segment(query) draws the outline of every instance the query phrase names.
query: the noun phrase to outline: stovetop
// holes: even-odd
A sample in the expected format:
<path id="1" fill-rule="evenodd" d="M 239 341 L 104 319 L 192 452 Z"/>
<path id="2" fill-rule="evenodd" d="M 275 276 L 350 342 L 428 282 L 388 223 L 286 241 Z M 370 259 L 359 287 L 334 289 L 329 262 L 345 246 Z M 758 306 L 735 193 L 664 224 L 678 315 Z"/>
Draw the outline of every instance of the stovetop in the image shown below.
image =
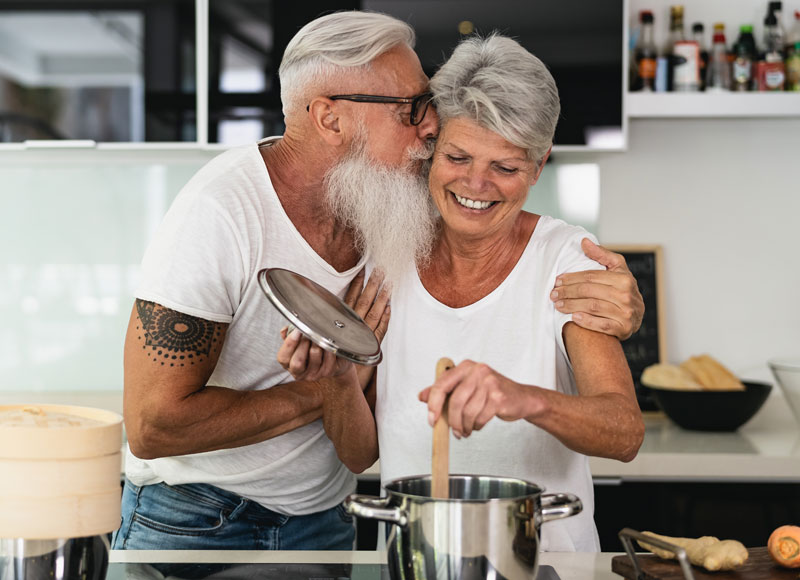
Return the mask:
<path id="1" fill-rule="evenodd" d="M 262 580 L 390 580 L 387 565 L 373 564 L 284 564 L 264 563 L 242 564 L 159 564 L 111 563 L 105 580 L 249 580 L 253 579 Z M 536 580 L 560 580 L 559 576 L 551 566 L 540 565 Z"/>

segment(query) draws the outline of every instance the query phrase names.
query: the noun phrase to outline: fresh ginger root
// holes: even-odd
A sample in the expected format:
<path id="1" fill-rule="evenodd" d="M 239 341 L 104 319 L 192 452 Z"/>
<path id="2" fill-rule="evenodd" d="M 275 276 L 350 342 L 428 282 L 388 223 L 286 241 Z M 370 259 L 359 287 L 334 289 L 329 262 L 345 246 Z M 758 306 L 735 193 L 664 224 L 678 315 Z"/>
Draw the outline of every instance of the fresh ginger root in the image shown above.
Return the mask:
<path id="1" fill-rule="evenodd" d="M 749 557 L 748 551 L 744 545 L 735 540 L 720 540 L 716 537 L 706 536 L 698 538 L 684 538 L 663 536 L 648 532 L 642 533 L 685 549 L 689 562 L 695 565 L 701 566 L 710 571 L 731 570 L 741 566 Z M 649 550 L 659 557 L 666 559 L 674 559 L 678 557 L 671 551 L 663 549 L 638 541 L 639 545 L 643 548 Z"/>

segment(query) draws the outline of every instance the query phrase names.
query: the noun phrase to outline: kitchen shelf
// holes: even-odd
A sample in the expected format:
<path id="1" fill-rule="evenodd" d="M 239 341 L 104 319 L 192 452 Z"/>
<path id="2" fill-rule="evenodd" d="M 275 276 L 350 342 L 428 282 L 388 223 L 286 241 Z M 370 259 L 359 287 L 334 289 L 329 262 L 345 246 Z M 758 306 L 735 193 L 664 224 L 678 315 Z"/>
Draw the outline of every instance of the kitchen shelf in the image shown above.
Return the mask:
<path id="1" fill-rule="evenodd" d="M 629 118 L 691 118 L 695 117 L 740 118 L 800 117 L 800 92 L 767 93 L 763 92 L 741 93 L 629 93 L 626 98 L 625 108 Z"/>

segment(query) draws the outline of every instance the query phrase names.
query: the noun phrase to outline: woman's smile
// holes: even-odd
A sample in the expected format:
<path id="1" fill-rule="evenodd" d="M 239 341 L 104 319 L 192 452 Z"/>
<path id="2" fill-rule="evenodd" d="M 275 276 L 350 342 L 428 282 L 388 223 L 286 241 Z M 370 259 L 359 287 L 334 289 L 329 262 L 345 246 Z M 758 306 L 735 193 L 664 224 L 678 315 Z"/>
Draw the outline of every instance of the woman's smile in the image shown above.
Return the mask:
<path id="1" fill-rule="evenodd" d="M 493 206 L 498 202 L 495 201 L 484 201 L 472 199 L 465 197 L 460 196 L 454 192 L 450 192 L 459 205 L 463 206 L 463 207 L 475 210 L 485 210 Z"/>

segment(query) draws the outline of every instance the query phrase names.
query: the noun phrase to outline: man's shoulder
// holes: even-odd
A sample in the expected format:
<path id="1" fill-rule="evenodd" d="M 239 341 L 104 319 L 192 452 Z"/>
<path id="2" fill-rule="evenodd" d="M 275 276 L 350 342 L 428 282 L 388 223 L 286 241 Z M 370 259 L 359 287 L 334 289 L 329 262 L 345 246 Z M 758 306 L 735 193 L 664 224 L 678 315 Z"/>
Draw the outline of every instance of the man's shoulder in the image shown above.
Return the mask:
<path id="1" fill-rule="evenodd" d="M 260 195 L 269 190 L 271 185 L 266 168 L 260 155 L 256 143 L 229 149 L 210 160 L 192 176 L 180 193 L 179 197 L 199 199 L 207 198 L 222 202 L 224 198 L 228 197 L 240 199 L 244 195 L 250 197 L 255 193 Z"/>
<path id="2" fill-rule="evenodd" d="M 546 215 L 542 215 L 537 225 L 536 232 L 540 239 L 561 244 L 573 242 L 577 240 L 579 246 L 583 238 L 587 237 L 596 242 L 596 237 L 582 226 L 570 224 L 561 219 Z"/>

